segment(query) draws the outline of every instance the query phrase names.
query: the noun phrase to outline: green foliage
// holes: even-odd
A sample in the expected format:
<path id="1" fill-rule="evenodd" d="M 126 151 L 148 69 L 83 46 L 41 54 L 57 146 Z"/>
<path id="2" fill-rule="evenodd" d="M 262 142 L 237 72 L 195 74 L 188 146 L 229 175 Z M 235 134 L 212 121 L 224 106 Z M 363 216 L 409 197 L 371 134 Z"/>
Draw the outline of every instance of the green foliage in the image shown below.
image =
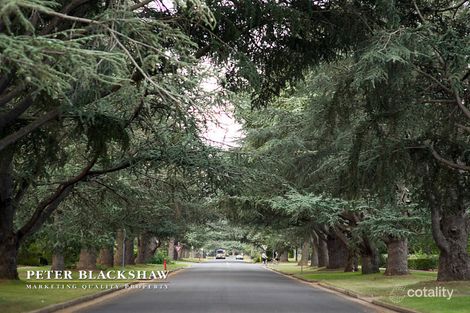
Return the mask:
<path id="1" fill-rule="evenodd" d="M 150 262 L 152 264 L 163 264 L 165 259 L 168 261 L 168 254 L 166 249 L 158 249 L 156 255 L 154 255 Z"/>
<path id="2" fill-rule="evenodd" d="M 438 268 L 438 261 L 439 257 L 435 255 L 431 256 L 423 257 L 412 257 L 408 259 L 408 266 L 410 269 L 419 270 L 434 270 Z"/>

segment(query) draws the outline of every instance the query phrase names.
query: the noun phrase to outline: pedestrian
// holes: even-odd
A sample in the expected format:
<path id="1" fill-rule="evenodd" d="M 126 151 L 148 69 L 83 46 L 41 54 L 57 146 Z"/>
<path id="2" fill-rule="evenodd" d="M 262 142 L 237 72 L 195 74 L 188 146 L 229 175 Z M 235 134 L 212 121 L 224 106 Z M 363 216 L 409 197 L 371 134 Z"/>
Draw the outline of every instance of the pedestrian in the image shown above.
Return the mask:
<path id="1" fill-rule="evenodd" d="M 267 257 L 264 251 L 261 256 L 263 264 L 263 265 L 267 265 Z"/>

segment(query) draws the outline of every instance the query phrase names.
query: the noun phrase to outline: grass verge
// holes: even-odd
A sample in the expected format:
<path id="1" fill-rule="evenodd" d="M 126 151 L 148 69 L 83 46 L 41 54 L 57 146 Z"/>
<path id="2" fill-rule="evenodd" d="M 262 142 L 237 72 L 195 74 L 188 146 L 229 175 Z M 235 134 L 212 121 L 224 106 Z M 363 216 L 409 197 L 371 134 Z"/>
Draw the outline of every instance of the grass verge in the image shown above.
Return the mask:
<path id="1" fill-rule="evenodd" d="M 0 307 L 2 313 L 10 313 L 25 312 L 38 309 L 46 306 L 59 303 L 64 302 L 113 288 L 117 285 L 122 285 L 136 280 L 78 280 L 78 271 L 72 271 L 72 280 L 26 280 L 26 274 L 27 270 L 43 270 L 47 271 L 51 267 L 20 267 L 18 270 L 20 278 L 18 281 L 0 281 Z M 123 269 L 127 271 L 131 270 L 138 271 L 140 270 L 151 271 L 163 270 L 163 265 L 153 264 L 128 266 Z M 170 271 L 189 266 L 189 264 L 184 262 L 176 262 L 168 265 Z M 121 267 L 107 269 L 106 271 L 113 270 L 122 270 Z M 35 287 L 32 286 L 41 286 L 41 288 Z"/>
<path id="2" fill-rule="evenodd" d="M 271 268 L 290 275 L 312 281 L 316 281 L 351 291 L 362 296 L 393 304 L 399 306 L 416 310 L 424 313 L 466 313 L 470 312 L 470 282 L 436 282 L 437 273 L 433 272 L 413 271 L 409 275 L 396 277 L 385 276 L 381 273 L 367 275 L 363 275 L 359 272 L 351 273 L 306 267 L 302 268 L 295 263 L 283 263 L 276 265 L 270 265 Z M 424 289 L 428 296 L 432 289 L 435 294 L 441 296 L 435 297 L 413 296 L 413 292 L 422 292 Z M 454 291 L 450 299 L 447 292 L 443 297 L 442 291 L 444 287 L 449 291 Z"/>

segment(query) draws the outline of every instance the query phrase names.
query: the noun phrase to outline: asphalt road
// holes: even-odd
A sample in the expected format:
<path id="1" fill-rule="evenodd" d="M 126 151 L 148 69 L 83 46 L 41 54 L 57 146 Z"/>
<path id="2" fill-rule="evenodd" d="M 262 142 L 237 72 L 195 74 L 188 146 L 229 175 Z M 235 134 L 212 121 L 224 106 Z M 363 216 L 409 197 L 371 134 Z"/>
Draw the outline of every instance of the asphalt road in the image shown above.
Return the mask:
<path id="1" fill-rule="evenodd" d="M 218 261 L 197 264 L 169 278 L 168 289 L 149 289 L 137 290 L 127 293 L 81 312 L 94 313 L 101 313 L 108 312 L 119 313 L 161 312 L 222 313 L 228 312 L 235 313 L 307 313 L 330 313 L 381 312 L 336 294 L 321 289 L 315 288 L 265 269 L 260 265 L 244 263 L 240 261 Z"/>

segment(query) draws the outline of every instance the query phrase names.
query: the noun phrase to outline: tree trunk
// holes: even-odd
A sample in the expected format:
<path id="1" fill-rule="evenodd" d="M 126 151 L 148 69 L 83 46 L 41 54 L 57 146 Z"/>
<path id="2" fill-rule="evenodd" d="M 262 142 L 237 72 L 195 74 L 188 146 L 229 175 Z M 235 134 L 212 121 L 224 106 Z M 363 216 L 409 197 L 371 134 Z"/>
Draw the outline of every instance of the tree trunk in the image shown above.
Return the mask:
<path id="1" fill-rule="evenodd" d="M 468 229 L 469 221 L 468 217 L 465 213 L 457 215 L 458 214 L 449 214 L 444 211 L 441 224 L 442 234 L 445 239 L 448 248 L 444 249 L 441 249 L 439 258 L 438 277 L 438 281 L 447 281 L 470 280 L 470 259 L 467 248 L 468 246 Z"/>
<path id="2" fill-rule="evenodd" d="M 175 240 L 174 238 L 170 238 L 169 240 L 168 247 L 168 256 L 169 260 L 175 260 Z"/>
<path id="3" fill-rule="evenodd" d="M 283 250 L 281 254 L 280 255 L 280 260 L 278 261 L 283 262 L 288 262 L 288 250 Z"/>
<path id="4" fill-rule="evenodd" d="M 352 249 L 348 249 L 348 255 L 346 264 L 344 270 L 344 272 L 353 272 L 354 270 L 354 269 L 355 251 Z"/>
<path id="5" fill-rule="evenodd" d="M 17 257 L 19 246 L 19 242 L 14 230 L 14 218 L 15 212 L 13 204 L 13 198 L 12 194 L 13 190 L 12 164 L 13 158 L 13 152 L 11 149 L 7 149 L 0 152 L 0 279 L 19 279 L 17 269 Z"/>
<path id="6" fill-rule="evenodd" d="M 433 237 L 440 251 L 438 273 L 438 281 L 453 281 L 470 280 L 470 258 L 468 254 L 468 245 L 470 220 L 464 200 L 465 193 L 468 192 L 462 183 L 458 172 L 441 168 L 433 168 L 428 166 L 426 176 L 427 180 L 425 185 L 429 204 L 431 209 L 431 213 L 432 231 Z"/>
<path id="7" fill-rule="evenodd" d="M 312 242 L 311 240 L 312 246 L 311 262 L 310 265 L 312 267 L 318 267 L 319 262 L 319 258 L 318 252 L 319 250 L 318 239 L 315 233 L 313 237 L 312 238 Z"/>
<path id="8" fill-rule="evenodd" d="M 321 267 L 327 267 L 329 263 L 328 260 L 328 251 L 327 242 L 321 238 L 319 236 L 318 245 L 318 266 Z"/>
<path id="9" fill-rule="evenodd" d="M 155 236 L 153 236 L 149 233 L 145 233 L 141 234 L 138 238 L 138 253 L 137 257 L 135 261 L 138 264 L 146 264 L 150 262 L 154 256 L 156 251 L 158 247 L 158 242 Z"/>
<path id="10" fill-rule="evenodd" d="M 51 270 L 54 271 L 64 271 L 65 269 L 65 261 L 62 249 L 56 249 L 53 254 L 52 257 L 52 263 Z"/>
<path id="11" fill-rule="evenodd" d="M 114 266 L 122 266 L 123 264 L 123 248 L 124 236 L 124 232 L 122 229 L 118 229 L 116 233 L 116 238 L 115 243 L 116 241 L 116 247 L 114 255 L 114 263 L 113 261 Z"/>
<path id="12" fill-rule="evenodd" d="M 79 260 L 77 264 L 77 269 L 80 270 L 96 270 L 96 261 L 97 257 L 96 252 L 94 249 L 90 248 L 82 248 L 80 252 L 80 255 Z"/>
<path id="13" fill-rule="evenodd" d="M 392 276 L 406 275 L 409 274 L 408 267 L 408 246 L 407 239 L 392 238 L 386 242 L 388 255 L 387 261 L 387 265 L 385 275 Z"/>
<path id="14" fill-rule="evenodd" d="M 363 241 L 363 246 L 361 250 L 362 267 L 361 268 L 362 274 L 371 274 L 380 272 L 379 265 L 379 257 L 378 250 L 375 246 L 373 242 L 371 242 L 368 238 L 364 236 Z"/>
<path id="15" fill-rule="evenodd" d="M 331 236 L 329 235 L 327 239 L 328 255 L 328 264 L 327 269 L 343 269 L 346 267 L 348 259 L 348 250 L 345 244 L 336 236 Z"/>
<path id="16" fill-rule="evenodd" d="M 134 247 L 134 237 L 131 237 L 127 236 L 125 242 L 125 264 L 128 265 L 133 265 L 135 264 Z"/>
<path id="17" fill-rule="evenodd" d="M 0 279 L 15 279 L 15 280 L 19 279 L 17 269 L 17 257 L 19 246 L 17 240 L 15 236 L 11 234 L 6 237 L 2 234 L 2 241 L 0 241 Z"/>
<path id="18" fill-rule="evenodd" d="M 302 245 L 301 255 L 301 259 L 299 260 L 298 265 L 308 266 L 309 249 L 309 245 L 308 240 L 305 240 Z"/>
<path id="19" fill-rule="evenodd" d="M 113 250 L 112 246 L 108 247 L 104 247 L 100 249 L 99 255 L 97 261 L 98 264 L 107 268 L 113 267 L 114 265 L 113 254 Z"/>

